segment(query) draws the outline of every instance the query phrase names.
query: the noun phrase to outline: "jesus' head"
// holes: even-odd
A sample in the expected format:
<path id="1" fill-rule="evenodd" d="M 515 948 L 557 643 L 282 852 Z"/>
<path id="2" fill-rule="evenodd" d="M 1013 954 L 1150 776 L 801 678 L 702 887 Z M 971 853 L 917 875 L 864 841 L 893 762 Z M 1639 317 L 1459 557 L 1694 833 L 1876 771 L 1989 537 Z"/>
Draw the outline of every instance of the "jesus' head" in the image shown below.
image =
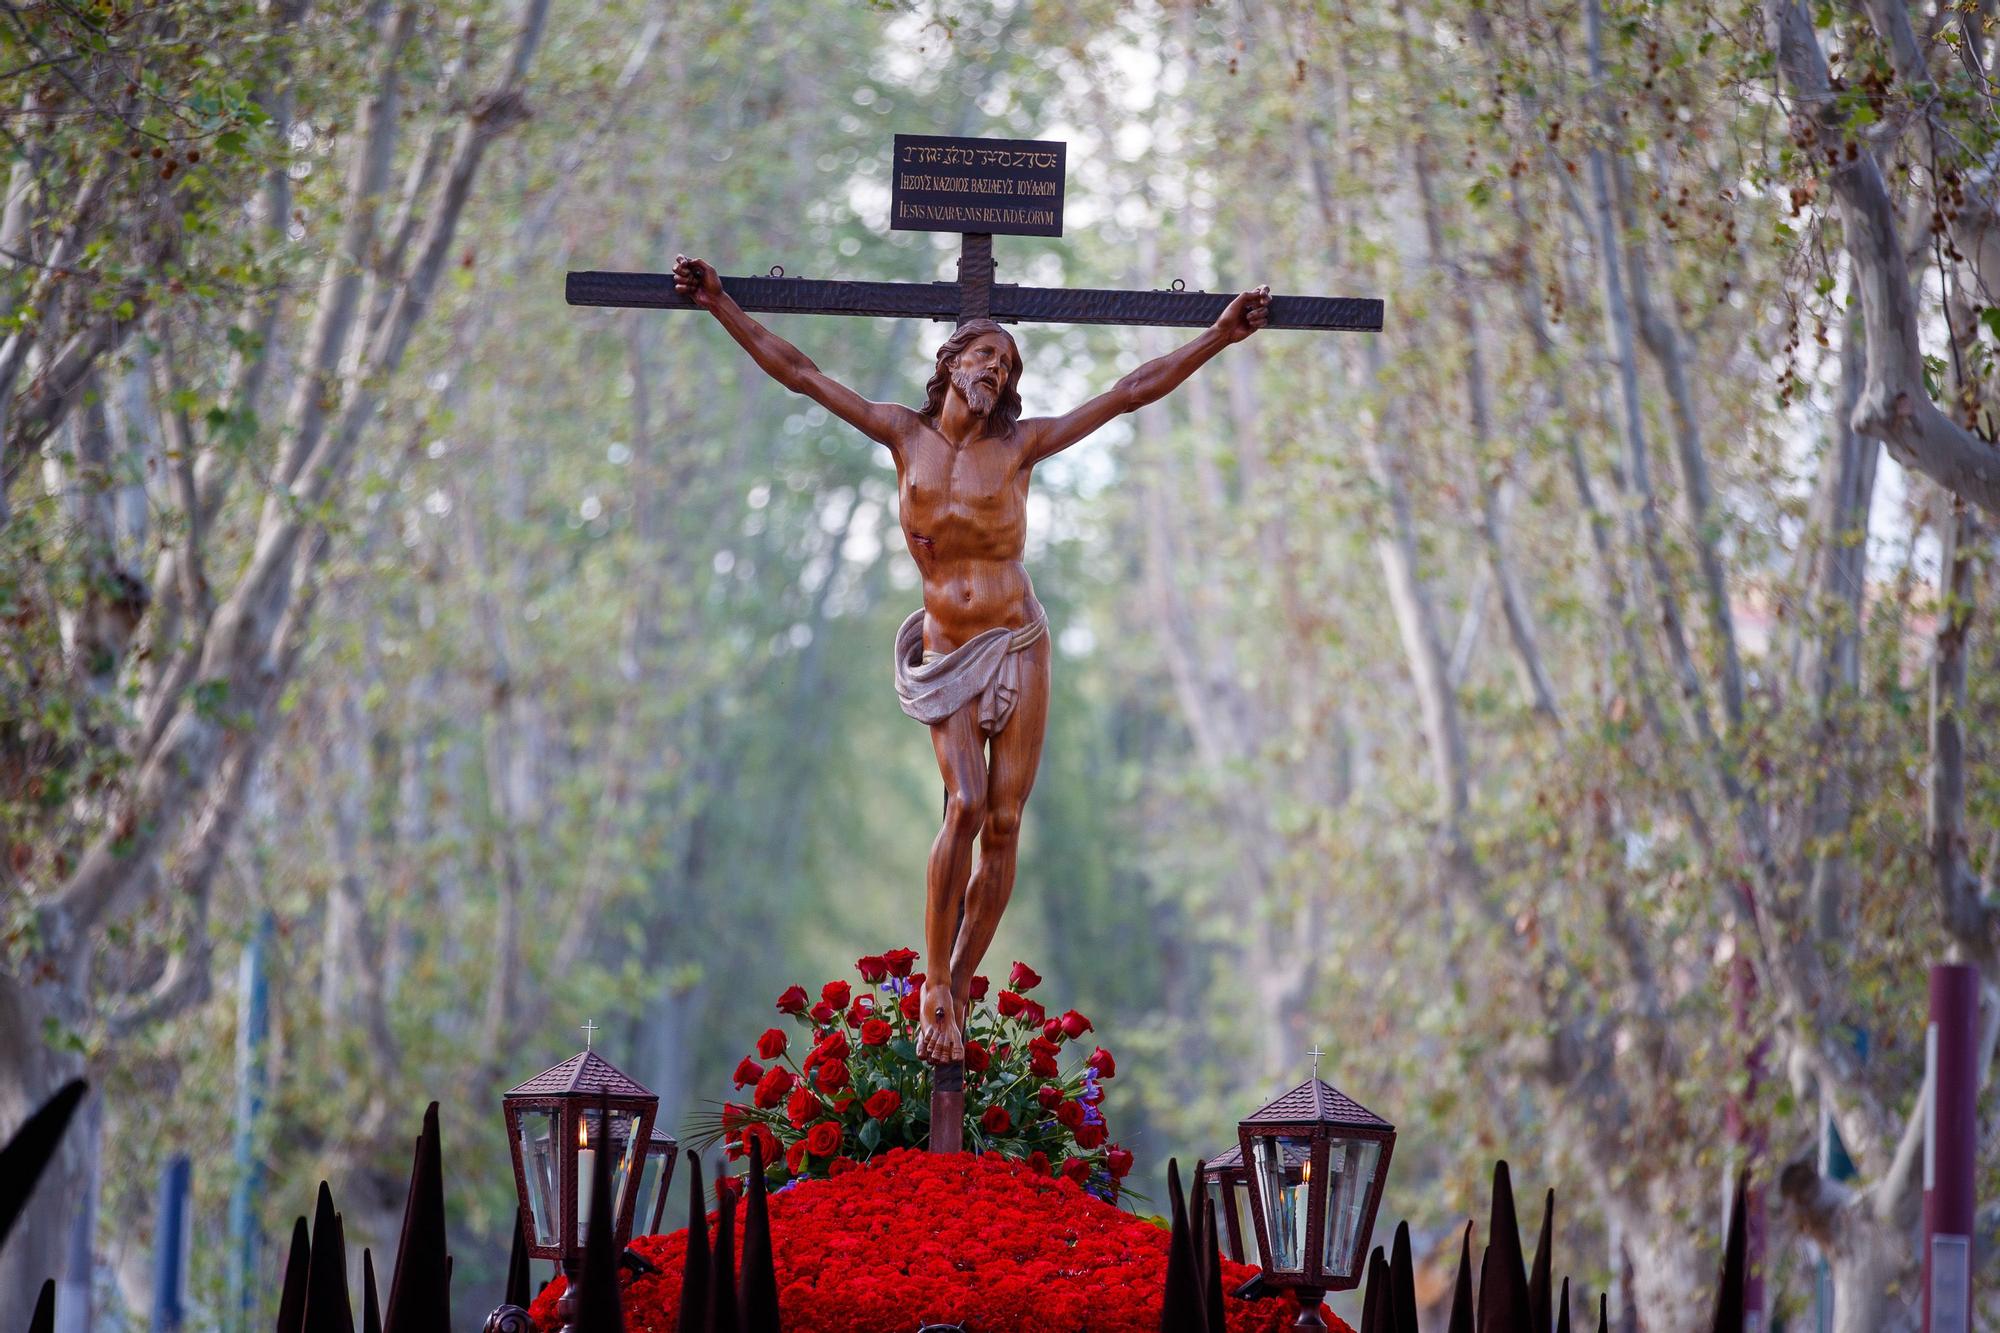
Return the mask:
<path id="1" fill-rule="evenodd" d="M 938 349 L 935 371 L 927 385 L 927 397 L 921 413 L 934 421 L 943 410 L 948 392 L 955 390 L 976 416 L 986 417 L 1002 428 L 1013 425 L 1023 410 L 1018 388 L 1023 363 L 1014 340 L 1004 328 L 992 320 L 980 318 L 961 325 Z"/>

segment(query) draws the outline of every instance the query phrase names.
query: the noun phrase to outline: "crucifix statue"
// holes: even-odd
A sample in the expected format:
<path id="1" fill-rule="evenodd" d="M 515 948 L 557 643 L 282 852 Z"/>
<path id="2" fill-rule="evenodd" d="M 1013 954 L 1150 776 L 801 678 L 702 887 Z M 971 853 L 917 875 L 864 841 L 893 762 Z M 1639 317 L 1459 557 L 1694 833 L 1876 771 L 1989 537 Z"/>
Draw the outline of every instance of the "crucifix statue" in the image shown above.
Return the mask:
<path id="1" fill-rule="evenodd" d="M 705 310 L 764 372 L 889 449 L 897 472 L 900 525 L 921 577 L 924 605 L 904 622 L 895 643 L 894 678 L 902 709 L 928 726 L 945 791 L 944 819 L 929 856 L 918 1053 L 940 1067 L 933 1095 L 958 1086 L 971 984 L 1013 890 L 1021 815 L 1039 764 L 1049 697 L 1051 647 L 1048 623 L 1023 564 L 1027 497 L 1033 467 L 1116 418 L 1166 396 L 1221 350 L 1265 327 L 1380 330 L 1383 303 L 1368 298 L 1275 297 L 1263 286 L 1233 296 L 1181 290 L 1134 292 L 1012 286 L 993 282 L 992 232 L 1060 235 L 1063 144 L 897 136 L 892 219 L 897 227 L 959 231 L 964 239 L 956 284 L 813 281 L 782 276 L 722 277 L 704 260 L 678 256 L 672 274 L 571 273 L 566 288 L 571 304 Z M 939 348 L 922 405 L 873 403 L 821 371 L 809 357 L 751 317 L 750 311 L 955 319 L 959 327 Z M 1001 321 L 1187 325 L 1203 330 L 1183 346 L 1128 373 L 1108 390 L 1058 417 L 1021 418 L 1021 353 Z M 957 1148 L 957 1118 L 933 1107 L 933 1147 Z"/>
<path id="2" fill-rule="evenodd" d="M 899 522 L 921 578 L 924 605 L 904 622 L 895 641 L 894 680 L 904 713 L 928 725 L 946 795 L 943 824 L 930 852 L 926 880 L 926 964 L 917 1048 L 923 1059 L 942 1064 L 960 1061 L 972 980 L 1012 893 L 1021 815 L 1039 765 L 1049 699 L 1051 647 L 1047 619 L 1024 566 L 1027 494 L 1034 465 L 1084 439 L 1107 422 L 1168 395 L 1215 354 L 1266 325 L 1271 300 L 1267 286 L 1234 297 L 1211 326 L 1178 349 L 1138 367 L 1108 390 L 1060 416 L 1021 418 L 1021 356 L 1010 333 L 992 319 L 972 318 L 942 343 L 920 408 L 870 401 L 821 371 L 810 358 L 744 312 L 704 260 L 676 257 L 675 289 L 709 312 L 768 376 L 812 400 L 889 450 L 898 476 Z"/>

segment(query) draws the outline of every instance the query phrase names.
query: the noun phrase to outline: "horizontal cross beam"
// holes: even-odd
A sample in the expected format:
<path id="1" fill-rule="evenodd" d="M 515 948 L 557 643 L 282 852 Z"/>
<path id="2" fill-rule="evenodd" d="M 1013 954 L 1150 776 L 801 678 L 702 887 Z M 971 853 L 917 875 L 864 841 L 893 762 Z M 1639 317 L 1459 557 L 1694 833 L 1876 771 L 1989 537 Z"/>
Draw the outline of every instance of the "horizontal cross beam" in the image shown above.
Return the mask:
<path id="1" fill-rule="evenodd" d="M 953 321 L 961 316 L 961 284 L 954 282 L 919 283 L 822 280 L 777 276 L 721 276 L 723 289 L 747 312 L 919 318 Z M 1173 290 L 1139 291 L 1051 288 L 993 284 L 990 296 L 991 317 L 1002 322 L 1019 322 L 1200 327 L 1212 324 L 1233 298 L 1233 294 Z M 671 274 L 587 271 L 567 274 L 566 299 L 570 305 L 629 308 L 696 309 L 694 302 L 676 292 Z M 1267 328 L 1376 332 L 1382 330 L 1384 305 L 1381 299 L 1273 295 Z"/>

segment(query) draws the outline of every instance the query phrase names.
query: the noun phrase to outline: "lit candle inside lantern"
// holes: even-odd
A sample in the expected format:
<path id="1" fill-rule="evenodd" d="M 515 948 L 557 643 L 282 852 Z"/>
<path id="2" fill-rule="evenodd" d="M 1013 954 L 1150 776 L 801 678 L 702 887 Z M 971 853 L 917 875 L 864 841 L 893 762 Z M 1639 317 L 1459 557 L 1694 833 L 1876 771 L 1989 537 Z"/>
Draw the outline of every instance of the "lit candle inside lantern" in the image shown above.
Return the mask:
<path id="1" fill-rule="evenodd" d="M 588 1144 L 587 1129 L 584 1123 L 579 1122 L 579 1150 L 577 1157 L 578 1204 L 576 1222 L 578 1239 L 583 1239 L 588 1228 L 593 1195 L 595 1152 Z"/>
<path id="2" fill-rule="evenodd" d="M 1301 1165 L 1301 1184 L 1293 1191 L 1295 1246 L 1299 1268 L 1303 1269 L 1307 1262 L 1307 1224 L 1309 1215 L 1311 1162 L 1309 1158 Z"/>

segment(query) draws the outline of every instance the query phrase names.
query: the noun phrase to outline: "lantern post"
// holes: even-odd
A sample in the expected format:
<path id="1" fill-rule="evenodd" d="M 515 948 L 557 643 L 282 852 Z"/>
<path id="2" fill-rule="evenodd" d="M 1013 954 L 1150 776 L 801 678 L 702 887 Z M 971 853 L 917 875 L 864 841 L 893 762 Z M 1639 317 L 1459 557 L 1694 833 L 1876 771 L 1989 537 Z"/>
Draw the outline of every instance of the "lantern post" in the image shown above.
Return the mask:
<path id="1" fill-rule="evenodd" d="M 559 1309 L 566 1328 L 573 1322 L 574 1284 L 580 1275 L 589 1222 L 597 1152 L 612 1152 L 610 1183 L 615 1247 L 622 1250 L 631 1236 L 659 1098 L 588 1047 L 594 1025 L 586 1025 L 587 1049 L 505 1093 L 503 1105 L 528 1255 L 559 1262 L 570 1286 Z"/>
<path id="2" fill-rule="evenodd" d="M 1239 1123 L 1239 1146 L 1264 1287 L 1293 1289 L 1301 1306 L 1294 1328 L 1316 1330 L 1328 1327 L 1318 1308 L 1326 1292 L 1352 1289 L 1360 1283 L 1395 1139 L 1395 1127 L 1317 1077 L 1313 1076 Z"/>

